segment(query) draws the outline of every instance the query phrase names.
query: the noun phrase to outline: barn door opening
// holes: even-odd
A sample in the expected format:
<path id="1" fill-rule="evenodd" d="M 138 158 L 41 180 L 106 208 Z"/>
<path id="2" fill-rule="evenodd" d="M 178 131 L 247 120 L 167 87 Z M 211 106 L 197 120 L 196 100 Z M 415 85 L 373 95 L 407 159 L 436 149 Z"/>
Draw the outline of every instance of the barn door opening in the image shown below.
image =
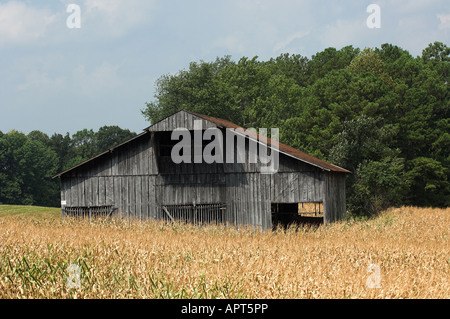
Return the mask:
<path id="1" fill-rule="evenodd" d="M 272 220 L 273 230 L 281 227 L 285 229 L 291 226 L 308 225 L 319 225 L 323 223 L 323 202 L 314 202 L 312 203 L 271 203 Z"/>

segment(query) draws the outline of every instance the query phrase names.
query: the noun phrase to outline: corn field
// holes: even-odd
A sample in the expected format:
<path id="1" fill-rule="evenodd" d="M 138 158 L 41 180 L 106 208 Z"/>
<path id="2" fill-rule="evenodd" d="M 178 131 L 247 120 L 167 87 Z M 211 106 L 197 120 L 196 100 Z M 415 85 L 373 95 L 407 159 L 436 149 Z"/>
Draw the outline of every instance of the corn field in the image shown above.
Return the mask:
<path id="1" fill-rule="evenodd" d="M 44 216 L 29 214 L 0 215 L 0 298 L 257 298 L 431 298 L 450 298 L 450 266 L 449 241 L 450 209 L 402 207 L 388 210 L 374 219 L 350 220 L 326 226 L 282 230 L 273 232 L 222 226 L 199 226 L 158 222 L 131 222 L 123 220 L 77 220 L 48 214 Z"/>

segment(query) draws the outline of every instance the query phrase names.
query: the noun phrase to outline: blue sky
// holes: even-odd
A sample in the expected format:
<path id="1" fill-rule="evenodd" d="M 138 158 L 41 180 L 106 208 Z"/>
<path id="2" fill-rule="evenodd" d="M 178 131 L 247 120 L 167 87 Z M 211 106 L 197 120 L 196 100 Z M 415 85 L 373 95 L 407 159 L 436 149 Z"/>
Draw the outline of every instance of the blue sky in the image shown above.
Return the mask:
<path id="1" fill-rule="evenodd" d="M 173 74 L 182 69 L 187 69 L 191 61 L 212 61 L 229 54 L 236 61 L 245 56 L 265 60 L 287 52 L 310 57 L 328 47 L 341 48 L 348 45 L 361 48 L 378 47 L 383 43 L 391 43 L 400 46 L 417 57 L 429 43 L 440 41 L 449 45 L 450 31 L 450 0 L 387 0 L 373 1 L 351 0 L 190 0 L 60 0 L 38 1 L 0 0 L 0 131 L 7 132 L 14 129 L 27 133 L 33 130 L 40 130 L 50 135 L 54 133 L 72 133 L 85 128 L 96 130 L 103 125 L 116 125 L 138 132 L 149 125 L 140 113 L 146 102 L 154 100 L 155 82 L 163 74 Z M 370 14 L 366 10 L 370 4 L 378 4 L 381 10 L 381 29 L 369 29 L 365 22 Z M 69 29 L 66 22 L 71 13 L 65 12 L 68 4 L 76 4 L 80 6 L 81 28 Z"/>

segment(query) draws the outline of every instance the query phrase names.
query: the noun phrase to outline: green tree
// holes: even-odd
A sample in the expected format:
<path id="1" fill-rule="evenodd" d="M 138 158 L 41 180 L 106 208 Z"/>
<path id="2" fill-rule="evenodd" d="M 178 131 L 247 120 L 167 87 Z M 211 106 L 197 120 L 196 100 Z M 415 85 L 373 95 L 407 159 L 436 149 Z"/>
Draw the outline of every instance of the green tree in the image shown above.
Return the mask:
<path id="1" fill-rule="evenodd" d="M 353 173 L 347 177 L 348 209 L 355 215 L 372 215 L 376 214 L 392 205 L 397 205 L 401 203 L 404 195 L 409 186 L 409 182 L 404 173 L 404 159 L 399 156 L 401 150 L 390 148 L 391 142 L 397 132 L 396 126 L 388 125 L 382 125 L 382 119 L 377 120 L 363 115 L 356 119 L 346 122 L 344 131 L 338 135 L 338 141 L 331 151 L 331 158 L 339 165 L 347 168 Z"/>
<path id="2" fill-rule="evenodd" d="M 436 70 L 438 74 L 442 76 L 443 80 L 447 83 L 449 82 L 450 70 L 450 48 L 442 42 L 434 42 L 433 44 L 429 44 L 427 48 L 423 50 L 422 59 L 425 64 L 430 66 Z"/>
<path id="3" fill-rule="evenodd" d="M 72 137 L 72 145 L 75 151 L 75 156 L 83 160 L 86 160 L 94 156 L 96 153 L 97 147 L 96 149 L 95 133 L 93 129 L 84 129 L 76 132 Z"/>
<path id="4" fill-rule="evenodd" d="M 22 177 L 21 194 L 23 197 L 22 204 L 42 206 L 55 206 L 59 204 L 58 197 L 58 191 L 59 185 L 56 181 L 51 179 L 56 172 L 58 165 L 58 159 L 56 153 L 40 141 L 32 140 L 28 140 L 21 148 L 17 150 L 17 155 L 19 159 L 19 172 Z"/>
<path id="5" fill-rule="evenodd" d="M 7 204 L 22 203 L 24 199 L 21 195 L 22 195 L 21 187 L 23 183 L 23 174 L 21 174 L 21 168 L 19 164 L 20 159 L 17 151 L 26 143 L 27 139 L 26 135 L 23 134 L 16 131 L 12 131 L 0 137 L 0 203 Z"/>
<path id="6" fill-rule="evenodd" d="M 436 64 L 442 62 L 450 62 L 450 48 L 442 42 L 438 42 L 436 41 L 423 50 L 422 57 L 422 58 L 425 63 L 429 62 L 433 62 L 433 64 Z"/>
<path id="7" fill-rule="evenodd" d="M 156 97 L 143 111 L 144 116 L 153 123 L 181 109 L 185 109 L 226 119 L 245 127 L 278 127 L 280 131 L 280 141 L 325 160 L 332 161 L 355 172 L 348 185 L 355 185 L 348 193 L 348 202 L 363 207 L 362 202 L 356 203 L 357 194 L 363 194 L 364 186 L 373 185 L 373 198 L 381 194 L 383 201 L 376 200 L 377 204 L 368 209 L 372 211 L 384 207 L 386 203 L 397 203 L 399 199 L 388 196 L 380 186 L 389 184 L 396 193 L 402 195 L 402 204 L 448 206 L 450 154 L 450 109 L 448 80 L 450 59 L 448 46 L 440 42 L 435 42 L 424 49 L 422 56 L 414 58 L 409 52 L 387 42 L 379 48 L 361 50 L 348 46 L 341 49 L 329 48 L 312 56 L 310 60 L 299 55 L 284 54 L 266 61 L 244 57 L 235 62 L 228 56 L 212 62 L 191 63 L 188 70 L 181 71 L 175 75 L 165 75 L 158 80 Z M 381 182 L 388 179 L 373 173 L 384 166 L 392 178 L 388 183 Z M 343 144 L 343 139 L 347 139 L 348 145 Z M 398 189 L 392 185 L 399 182 Z"/>
<path id="8" fill-rule="evenodd" d="M 133 138 L 136 134 L 127 129 L 123 129 L 118 126 L 103 126 L 96 132 L 95 137 L 95 152 L 100 153 L 127 140 Z"/>
<path id="9" fill-rule="evenodd" d="M 28 139 L 34 141 L 38 141 L 42 143 L 44 145 L 49 146 L 50 144 L 50 139 L 47 134 L 37 130 L 33 130 L 35 131 L 32 131 L 27 135 Z"/>
<path id="10" fill-rule="evenodd" d="M 353 59 L 349 65 L 348 70 L 353 73 L 359 74 L 370 73 L 374 75 L 383 75 L 385 66 L 384 63 L 380 57 L 377 52 L 370 48 L 366 48 L 355 57 Z"/>
<path id="11" fill-rule="evenodd" d="M 70 163 L 75 156 L 75 151 L 72 145 L 72 140 L 69 133 L 65 135 L 54 133 L 50 138 L 50 146 L 53 151 L 57 154 L 58 158 L 58 167 L 57 171 L 60 172 L 70 167 Z"/>
<path id="12" fill-rule="evenodd" d="M 406 174 L 408 179 L 412 180 L 411 190 L 408 195 L 409 201 L 416 204 L 426 206 L 437 206 L 446 207 L 450 206 L 450 199 L 449 166 L 444 165 L 438 161 L 428 157 L 418 157 L 408 162 L 408 170 Z"/>
<path id="13" fill-rule="evenodd" d="M 77 132 L 71 140 L 69 132 L 64 137 L 60 134 L 53 134 L 50 138 L 45 133 L 38 131 L 33 131 L 26 135 L 20 132 L 12 131 L 7 134 L 0 133 L 0 203 L 29 205 L 52 206 L 59 206 L 59 181 L 52 178 L 55 174 L 82 162 L 101 152 L 134 136 L 135 133 L 120 128 L 116 126 L 104 126 L 97 132 L 85 129 Z"/>
<path id="14" fill-rule="evenodd" d="M 266 64 L 272 74 L 276 74 L 283 75 L 287 78 L 294 80 L 297 85 L 301 87 L 305 87 L 308 85 L 310 76 L 310 60 L 307 58 L 300 55 L 294 54 L 290 55 L 286 53 L 275 58 L 271 58 Z"/>
<path id="15" fill-rule="evenodd" d="M 98 154 L 135 136 L 137 134 L 127 129 L 123 129 L 117 126 L 103 126 L 96 132 L 92 129 L 84 129 L 77 132 L 73 135 L 71 141 L 67 134 L 66 137 L 58 136 L 55 137 L 55 147 L 61 151 L 61 155 L 66 158 L 60 163 L 63 164 L 65 170 L 91 158 Z"/>
<path id="16" fill-rule="evenodd" d="M 364 215 L 369 216 L 376 215 L 390 207 L 401 204 L 403 200 L 408 184 L 404 174 L 404 159 L 396 157 L 385 157 L 378 161 L 374 161 L 370 160 L 360 163 L 355 173 L 355 180 L 351 188 L 351 194 L 348 205 L 351 213 L 358 216 Z"/>
<path id="17" fill-rule="evenodd" d="M 156 83 L 156 87 L 155 102 L 146 103 L 146 107 L 142 112 L 145 118 L 149 120 L 151 123 L 155 123 L 171 114 L 183 109 L 194 111 L 200 111 L 208 114 L 211 109 L 215 111 L 217 116 L 224 114 L 228 111 L 226 108 L 228 104 L 223 92 L 233 88 L 224 87 L 226 79 L 219 82 L 217 79 L 217 73 L 221 70 L 227 69 L 229 65 L 234 64 L 228 56 L 211 63 L 203 62 L 198 63 L 194 62 L 190 63 L 189 70 L 183 70 L 175 75 L 164 75 L 159 78 Z M 216 102 L 220 102 L 219 106 Z"/>
<path id="18" fill-rule="evenodd" d="M 50 148 L 38 140 L 29 138 L 24 134 L 16 131 L 12 131 L 0 137 L 0 202 L 7 204 L 40 205 L 47 206 L 55 205 L 55 192 L 57 189 L 57 183 L 51 180 L 51 176 L 56 173 L 57 165 L 58 161 L 57 156 Z"/>
<path id="19" fill-rule="evenodd" d="M 357 55 L 359 54 L 360 50 L 352 47 L 354 46 L 347 46 L 338 51 L 334 48 L 328 48 L 323 51 L 313 55 L 311 60 L 309 63 L 308 73 L 310 74 L 310 79 L 309 84 L 312 84 L 319 79 L 324 77 L 325 75 L 334 70 L 340 70 L 346 68 Z"/>

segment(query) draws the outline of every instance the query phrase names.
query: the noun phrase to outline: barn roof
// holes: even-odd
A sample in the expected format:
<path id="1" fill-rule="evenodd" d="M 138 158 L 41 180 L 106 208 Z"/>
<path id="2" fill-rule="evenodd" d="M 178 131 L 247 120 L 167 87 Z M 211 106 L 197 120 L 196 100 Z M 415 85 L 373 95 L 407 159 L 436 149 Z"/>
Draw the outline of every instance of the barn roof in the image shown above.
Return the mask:
<path id="1" fill-rule="evenodd" d="M 117 149 L 147 134 L 151 131 L 151 128 L 180 112 L 184 112 L 212 123 L 219 128 L 231 128 L 235 129 L 239 128 L 246 129 L 229 121 L 222 119 L 197 113 L 190 111 L 182 110 L 171 115 L 144 129 L 144 132 L 130 139 L 107 150 L 75 166 L 57 174 L 53 178 L 59 177 L 92 161 L 112 152 Z M 345 169 L 312 156 L 282 143 L 278 143 L 278 151 L 284 154 L 327 171 L 343 173 L 352 173 Z M 260 140 L 260 135 L 246 130 L 246 134 L 258 141 Z M 266 138 L 268 146 L 272 146 L 273 142 L 270 138 Z"/>
<path id="2" fill-rule="evenodd" d="M 352 173 L 347 170 L 335 165 L 319 159 L 282 143 L 278 143 L 278 147 L 280 152 L 295 158 L 302 161 L 313 165 L 321 168 L 328 171 L 347 173 Z M 189 111 L 184 111 L 193 115 L 201 118 L 205 120 L 210 121 L 217 125 L 218 127 L 227 128 L 243 128 L 229 121 L 205 115 Z M 272 140 L 269 138 L 267 138 L 267 144 L 272 146 Z M 259 140 L 259 134 L 254 133 L 254 138 Z M 246 134 L 251 133 L 250 131 Z"/>

